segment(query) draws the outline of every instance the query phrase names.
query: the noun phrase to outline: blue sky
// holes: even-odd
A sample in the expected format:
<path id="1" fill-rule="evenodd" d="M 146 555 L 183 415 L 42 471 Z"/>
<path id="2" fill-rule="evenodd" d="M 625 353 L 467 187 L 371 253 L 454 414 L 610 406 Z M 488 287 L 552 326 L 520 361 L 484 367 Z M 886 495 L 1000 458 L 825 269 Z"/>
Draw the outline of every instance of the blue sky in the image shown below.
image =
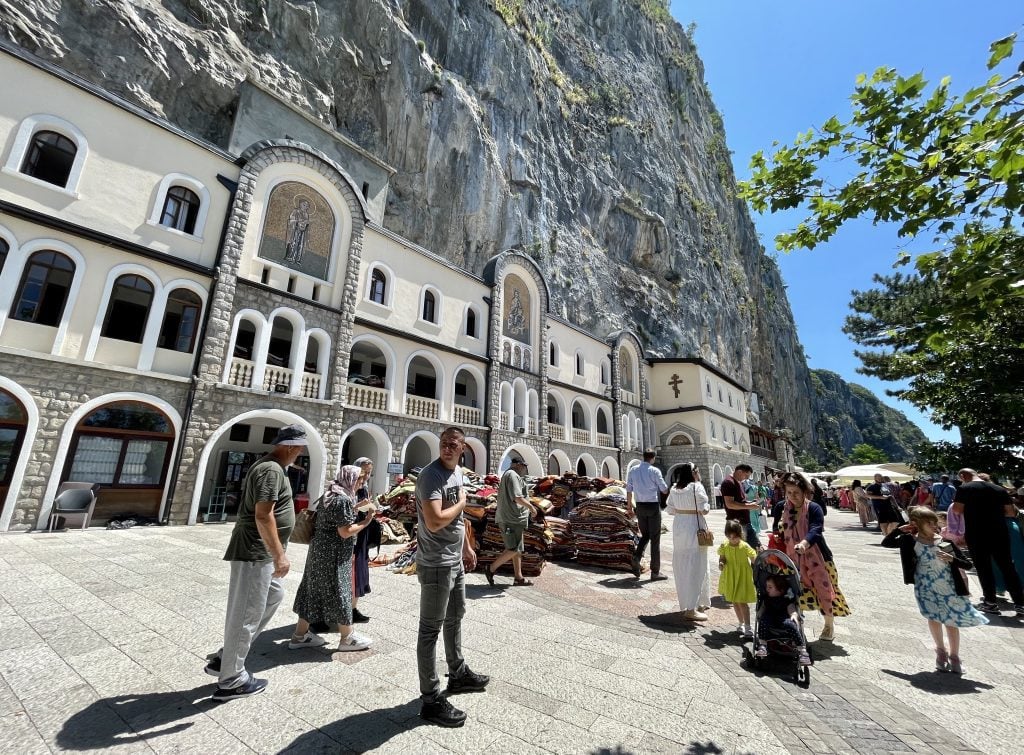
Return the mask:
<path id="1" fill-rule="evenodd" d="M 797 133 L 819 125 L 834 114 L 845 121 L 850 111 L 849 98 L 856 76 L 888 65 L 907 75 L 920 70 L 930 82 L 950 74 L 957 94 L 987 79 L 988 44 L 1022 28 L 1024 7 L 1020 1 L 987 0 L 983 4 L 949 0 L 864 0 L 854 3 L 790 0 L 781 2 L 709 0 L 673 0 L 670 10 L 683 26 L 696 22 L 695 40 L 706 70 L 705 78 L 723 118 L 737 176 L 749 177 L 749 157 L 759 149 L 769 150 L 773 141 L 791 142 Z M 870 288 L 872 274 L 890 272 L 897 250 L 905 244 L 890 228 L 859 221 L 846 227 L 826 245 L 778 256 L 800 337 L 812 367 L 829 369 L 874 391 L 883 401 L 904 411 L 932 440 L 958 440 L 955 431 L 944 431 L 914 407 L 884 395 L 893 385 L 856 373 L 860 361 L 852 354 L 855 346 L 841 331 L 852 290 Z M 775 234 L 791 228 L 803 215 L 791 213 L 754 218 L 765 247 L 773 251 Z M 1024 41 L 1017 43 L 1014 66 L 1024 52 Z"/>

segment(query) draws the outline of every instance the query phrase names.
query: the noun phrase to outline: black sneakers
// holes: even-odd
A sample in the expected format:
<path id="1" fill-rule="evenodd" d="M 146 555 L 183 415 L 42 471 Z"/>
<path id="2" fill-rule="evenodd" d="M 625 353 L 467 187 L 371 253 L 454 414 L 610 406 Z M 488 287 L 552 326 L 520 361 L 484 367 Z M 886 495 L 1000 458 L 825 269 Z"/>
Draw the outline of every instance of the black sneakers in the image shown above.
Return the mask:
<path id="1" fill-rule="evenodd" d="M 466 718 L 466 713 L 456 708 L 443 696 L 431 701 L 423 703 L 419 715 L 424 721 L 445 727 L 452 728 L 460 727 L 464 725 Z"/>
<path id="2" fill-rule="evenodd" d="M 216 692 L 212 695 L 212 699 L 216 701 L 225 701 L 248 697 L 263 692 L 266 688 L 268 684 L 268 680 L 250 677 L 249 681 L 245 684 L 232 689 L 228 689 L 218 688 Z"/>
<path id="3" fill-rule="evenodd" d="M 977 605 L 978 610 L 984 613 L 993 614 L 999 614 L 1000 610 L 997 604 L 993 602 L 988 602 L 984 600 Z"/>
<path id="4" fill-rule="evenodd" d="M 467 692 L 483 692 L 489 682 L 489 677 L 485 675 L 475 673 L 466 668 L 465 672 L 459 676 L 455 677 L 450 676 L 446 690 L 448 694 L 457 694 Z"/>
<path id="5" fill-rule="evenodd" d="M 353 608 L 352 614 L 353 618 L 353 623 L 368 623 L 371 618 L 363 614 L 357 609 Z"/>
<path id="6" fill-rule="evenodd" d="M 219 677 L 221 669 L 221 656 L 213 656 L 208 658 L 208 662 L 204 668 L 204 672 L 215 677 Z"/>

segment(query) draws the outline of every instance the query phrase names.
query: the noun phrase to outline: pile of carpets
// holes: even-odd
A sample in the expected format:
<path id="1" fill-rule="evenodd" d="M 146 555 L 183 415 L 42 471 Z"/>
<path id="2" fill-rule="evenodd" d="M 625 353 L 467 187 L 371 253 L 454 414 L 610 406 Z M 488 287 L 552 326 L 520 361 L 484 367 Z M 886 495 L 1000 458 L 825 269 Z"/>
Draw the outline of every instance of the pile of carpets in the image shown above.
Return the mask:
<path id="1" fill-rule="evenodd" d="M 415 520 L 417 515 L 415 495 L 416 475 L 410 474 L 397 480 L 395 485 L 378 499 L 382 511 L 391 518 L 401 521 Z"/>
<path id="2" fill-rule="evenodd" d="M 386 517 L 378 514 L 377 519 L 381 526 L 381 544 L 404 543 L 409 542 L 410 536 L 404 525 L 399 520 Z"/>
<path id="3" fill-rule="evenodd" d="M 569 521 L 577 552 L 576 559 L 578 563 L 625 571 L 631 571 L 639 534 L 636 522 L 626 515 L 625 490 L 617 486 L 611 486 L 580 502 L 570 515 Z"/>
<path id="4" fill-rule="evenodd" d="M 577 547 L 570 523 L 566 519 L 550 516 L 545 519 L 547 529 L 553 536 L 548 548 L 548 556 L 550 560 L 571 560 L 577 556 Z"/>
<path id="5" fill-rule="evenodd" d="M 524 576 L 530 577 L 539 576 L 546 565 L 547 556 L 553 537 L 552 531 L 532 520 L 524 535 L 524 552 L 522 558 L 522 569 Z M 490 508 L 486 510 L 484 531 L 478 539 L 479 547 L 477 551 L 478 571 L 486 570 L 504 550 L 504 543 L 501 530 L 495 521 L 495 508 Z M 501 567 L 497 573 L 502 574 L 513 574 L 511 561 Z"/>

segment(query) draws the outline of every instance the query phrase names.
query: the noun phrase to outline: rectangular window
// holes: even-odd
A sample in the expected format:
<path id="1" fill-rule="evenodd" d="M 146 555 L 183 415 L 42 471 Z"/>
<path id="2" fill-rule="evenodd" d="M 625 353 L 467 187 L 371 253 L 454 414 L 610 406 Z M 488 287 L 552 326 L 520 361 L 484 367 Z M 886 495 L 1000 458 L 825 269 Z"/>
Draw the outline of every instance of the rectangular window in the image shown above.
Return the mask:
<path id="1" fill-rule="evenodd" d="M 14 457 L 16 452 L 19 438 L 20 430 L 18 429 L 6 427 L 0 427 L 0 485 L 7 484 L 12 471 Z"/>
<path id="2" fill-rule="evenodd" d="M 278 433 L 278 427 L 265 427 L 263 434 L 263 445 L 271 445 L 276 437 Z"/>
<path id="3" fill-rule="evenodd" d="M 168 445 L 167 441 L 155 440 L 128 440 L 126 451 L 118 483 L 122 485 L 160 485 Z"/>
<path id="4" fill-rule="evenodd" d="M 113 484 L 122 448 L 123 440 L 116 438 L 84 435 L 79 438 L 68 480 L 76 482 L 86 482 L 106 484 Z"/>
<path id="5" fill-rule="evenodd" d="M 229 429 L 229 437 L 231 441 L 242 442 L 248 442 L 250 437 L 251 425 L 243 423 L 237 423 Z"/>

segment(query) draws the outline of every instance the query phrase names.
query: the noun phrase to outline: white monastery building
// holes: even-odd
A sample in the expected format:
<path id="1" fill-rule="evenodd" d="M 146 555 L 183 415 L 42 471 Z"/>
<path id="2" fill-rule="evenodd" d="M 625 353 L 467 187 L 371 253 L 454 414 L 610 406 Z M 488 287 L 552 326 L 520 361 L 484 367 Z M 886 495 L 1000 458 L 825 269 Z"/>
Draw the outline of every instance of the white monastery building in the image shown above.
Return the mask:
<path id="1" fill-rule="evenodd" d="M 99 486 L 93 526 L 127 514 L 178 524 L 225 520 L 236 512 L 241 479 L 283 423 L 302 424 L 310 441 L 292 485 L 314 500 L 342 462 L 366 455 L 376 461 L 375 492 L 384 492 L 392 477 L 426 464 L 437 455 L 441 430 L 452 424 L 465 428 L 469 441 L 464 464 L 482 473 L 499 469 L 512 448 L 528 461 L 530 475 L 568 472 L 621 479 L 647 446 L 656 448 L 665 471 L 684 461 L 697 462 L 713 485 L 742 461 L 759 470 L 791 466 L 793 451 L 784 438 L 757 427 L 757 394 L 708 362 L 691 358 L 650 358 L 632 331 L 598 336 L 558 317 L 544 278 L 532 258 L 508 249 L 475 275 L 391 232 L 382 225 L 392 169 L 358 146 L 250 82 L 242 84 L 229 142 L 212 145 L 90 83 L 0 42 L 0 80 L 11 83 L 0 103 L 0 531 L 46 528 L 56 494 L 73 483 Z"/>

